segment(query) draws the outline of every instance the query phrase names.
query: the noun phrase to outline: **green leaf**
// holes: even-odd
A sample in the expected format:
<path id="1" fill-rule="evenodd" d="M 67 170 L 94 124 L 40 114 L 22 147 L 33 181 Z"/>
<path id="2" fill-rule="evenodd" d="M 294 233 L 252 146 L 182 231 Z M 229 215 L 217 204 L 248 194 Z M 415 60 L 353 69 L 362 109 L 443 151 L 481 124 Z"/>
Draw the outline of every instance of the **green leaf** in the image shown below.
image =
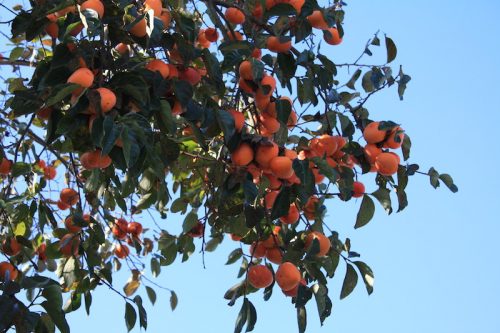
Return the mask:
<path id="1" fill-rule="evenodd" d="M 142 304 L 142 298 L 138 295 L 134 297 L 134 302 L 135 302 L 138 309 L 139 315 L 140 327 L 145 329 L 146 331 L 147 327 L 147 314 Z"/>
<path id="2" fill-rule="evenodd" d="M 366 92 L 368 93 L 374 91 L 375 89 L 375 88 L 371 79 L 372 75 L 373 72 L 370 70 L 363 75 L 362 82 L 362 86 L 365 91 Z"/>
<path id="3" fill-rule="evenodd" d="M 246 332 L 254 331 L 252 330 L 254 329 L 257 319 L 257 313 L 255 308 L 253 304 L 249 301 L 248 302 L 248 308 L 247 323 Z"/>
<path id="4" fill-rule="evenodd" d="M 176 80 L 173 84 L 174 93 L 176 97 L 183 106 L 187 106 L 193 95 L 193 88 L 189 82 L 182 80 Z"/>
<path id="5" fill-rule="evenodd" d="M 173 116 L 172 116 L 170 104 L 166 101 L 161 99 L 160 103 L 159 118 L 163 127 L 171 134 L 175 134 L 177 127 Z"/>
<path id="6" fill-rule="evenodd" d="M 307 324 L 307 315 L 306 308 L 303 306 L 297 308 L 297 320 L 299 331 L 299 333 L 305 333 Z"/>
<path id="7" fill-rule="evenodd" d="M 152 274 L 153 277 L 155 277 L 159 276 L 161 272 L 161 268 L 160 264 L 156 258 L 152 258 L 150 263 L 150 267 Z M 175 251 L 176 249 L 174 245 Z"/>
<path id="8" fill-rule="evenodd" d="M 397 49 L 395 44 L 393 40 L 390 38 L 386 36 L 385 35 L 385 40 L 387 52 L 387 63 L 389 63 L 393 61 L 396 58 L 397 54 Z"/>
<path id="9" fill-rule="evenodd" d="M 12 165 L 12 176 L 15 177 L 28 174 L 30 171 L 31 173 L 31 165 L 23 162 L 16 162 L 16 163 Z"/>
<path id="10" fill-rule="evenodd" d="M 84 294 L 85 307 L 87 315 L 90 315 L 90 309 L 92 302 L 92 296 L 90 291 L 86 291 Z"/>
<path id="11" fill-rule="evenodd" d="M 377 191 L 376 191 L 370 194 L 373 196 L 378 200 L 388 215 L 392 213 L 392 209 L 390 196 L 390 192 L 388 189 L 380 187 Z"/>
<path id="12" fill-rule="evenodd" d="M 282 186 L 282 188 L 276 199 L 274 204 L 272 208 L 271 217 L 271 219 L 276 219 L 283 216 L 287 215 L 289 211 L 290 207 L 290 198 L 291 192 L 290 187 L 286 186 Z"/>
<path id="13" fill-rule="evenodd" d="M 412 144 L 409 136 L 405 133 L 404 136 L 403 142 L 401 147 L 404 160 L 405 161 L 406 161 L 410 158 L 410 154 L 411 146 Z"/>
<path id="14" fill-rule="evenodd" d="M 59 86 L 54 87 L 53 93 L 48 97 L 46 104 L 47 107 L 52 106 L 61 101 L 66 97 L 70 95 L 73 91 L 79 87 L 80 87 L 80 85 L 71 83 L 67 83 Z"/>
<path id="15" fill-rule="evenodd" d="M 149 299 L 153 306 L 155 304 L 157 296 L 156 297 L 156 293 L 152 287 L 146 286 L 146 291 Z"/>
<path id="16" fill-rule="evenodd" d="M 65 315 L 62 309 L 62 296 L 61 289 L 59 285 L 52 285 L 42 290 L 42 296 L 47 300 L 41 303 L 41 304 L 54 323 L 61 332 L 62 333 L 69 333 L 70 329 L 65 317 Z"/>
<path id="17" fill-rule="evenodd" d="M 176 308 L 178 304 L 178 298 L 175 292 L 173 291 L 171 291 L 170 304 L 172 310 L 173 312 Z"/>
<path id="18" fill-rule="evenodd" d="M 360 208 L 357 215 L 356 222 L 354 228 L 358 228 L 362 227 L 370 222 L 374 215 L 375 210 L 375 206 L 373 201 L 369 196 L 365 194 L 363 197 Z"/>
<path id="19" fill-rule="evenodd" d="M 226 263 L 226 265 L 229 265 L 236 262 L 236 261 L 242 257 L 243 253 L 242 249 L 240 248 L 238 248 L 234 250 L 229 254 L 228 259 Z"/>
<path id="20" fill-rule="evenodd" d="M 326 286 L 321 284 L 316 284 L 313 288 L 319 316 L 321 325 L 322 325 L 325 319 L 330 316 L 332 308 L 332 303 L 328 295 L 328 290 Z"/>
<path id="21" fill-rule="evenodd" d="M 448 188 L 454 193 L 458 192 L 458 188 L 454 183 L 452 177 L 448 174 L 440 174 L 439 177 L 440 180 L 443 181 Z"/>
<path id="22" fill-rule="evenodd" d="M 244 298 L 243 303 L 236 320 L 234 333 L 241 333 L 243 327 L 247 321 L 248 315 L 248 304 L 249 302 L 247 298 Z"/>
<path id="23" fill-rule="evenodd" d="M 429 177 L 431 185 L 435 188 L 439 187 L 439 176 L 440 176 L 438 172 L 432 167 L 431 167 L 428 172 Z"/>
<path id="24" fill-rule="evenodd" d="M 362 72 L 359 68 L 352 76 L 348 82 L 347 81 L 346 86 L 353 90 L 355 90 L 355 83 L 358 79 L 360 76 Z"/>
<path id="25" fill-rule="evenodd" d="M 215 110 L 215 115 L 218 123 L 224 135 L 224 140 L 226 144 L 226 145 L 230 143 L 231 139 L 235 133 L 235 125 L 233 116 L 228 112 L 224 110 L 220 109 L 217 110 Z"/>
<path id="26" fill-rule="evenodd" d="M 276 103 L 277 119 L 283 124 L 287 124 L 289 118 L 292 111 L 292 106 L 288 100 L 284 99 L 277 99 L 275 103 Z"/>
<path id="27" fill-rule="evenodd" d="M 291 52 L 289 53 L 278 53 L 277 61 L 280 69 L 282 72 L 285 78 L 288 80 L 294 77 L 297 67 L 294 56 L 293 56 Z"/>
<path id="28" fill-rule="evenodd" d="M 196 213 L 197 212 L 192 211 L 191 212 L 187 214 L 184 220 L 183 225 L 183 232 L 186 233 L 188 232 L 197 225 L 198 221 L 198 217 Z"/>
<path id="29" fill-rule="evenodd" d="M 357 261 L 353 263 L 357 266 L 357 267 L 360 272 L 366 288 L 368 294 L 370 295 L 373 291 L 374 280 L 374 276 L 373 272 L 369 266 L 365 263 L 361 261 Z"/>
<path id="30" fill-rule="evenodd" d="M 134 327 L 136 323 L 137 317 L 136 311 L 135 310 L 133 306 L 128 302 L 126 302 L 125 317 L 125 321 L 128 332 L 130 332 Z"/>
<path id="31" fill-rule="evenodd" d="M 346 263 L 347 267 L 346 275 L 345 276 L 342 287 L 340 297 L 340 299 L 343 299 L 349 295 L 354 289 L 356 285 L 358 280 L 358 276 L 352 265 L 348 263 Z"/>

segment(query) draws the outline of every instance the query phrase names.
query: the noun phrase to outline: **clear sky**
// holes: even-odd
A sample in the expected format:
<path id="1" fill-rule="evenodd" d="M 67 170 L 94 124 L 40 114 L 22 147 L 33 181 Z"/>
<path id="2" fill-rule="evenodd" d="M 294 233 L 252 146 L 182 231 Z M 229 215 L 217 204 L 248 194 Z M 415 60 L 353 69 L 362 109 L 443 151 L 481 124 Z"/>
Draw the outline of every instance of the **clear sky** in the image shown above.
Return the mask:
<path id="1" fill-rule="evenodd" d="M 497 138 L 499 134 L 500 108 L 497 101 L 500 51 L 498 36 L 500 32 L 500 3 L 493 0 L 471 1 L 397 1 L 347 0 L 345 28 L 346 35 L 342 45 L 331 49 L 331 58 L 338 63 L 351 61 L 359 55 L 368 39 L 379 29 L 393 39 L 398 47 L 397 64 L 402 63 L 406 72 L 412 76 L 404 101 L 400 103 L 395 88 L 375 96 L 368 104 L 373 119 L 390 119 L 401 123 L 413 141 L 411 162 L 420 164 L 423 172 L 433 165 L 440 172 L 451 174 L 461 191 L 454 195 L 445 188 L 433 189 L 424 175 L 411 178 L 408 194 L 410 204 L 404 212 L 387 216 L 378 205 L 375 220 L 365 227 L 355 231 L 353 227 L 359 201 L 347 205 L 334 200 L 330 203 L 327 223 L 340 232 L 342 238 L 351 237 L 353 251 L 358 251 L 375 272 L 375 292 L 368 297 L 361 282 L 348 299 L 340 301 L 339 295 L 345 267 L 341 264 L 330 286 L 330 295 L 333 301 L 333 313 L 321 330 L 314 300 L 308 306 L 308 332 L 470 332 L 495 333 L 500 331 L 500 283 L 499 244 L 500 222 L 496 216 L 500 202 L 500 178 L 495 169 L 500 162 Z M 179 306 L 173 313 L 169 308 L 169 292 L 157 290 L 158 300 L 155 306 L 151 307 L 144 292 L 143 296 L 148 312 L 148 332 L 232 332 L 241 301 L 233 307 L 227 306 L 223 296 L 225 290 L 235 283 L 238 265 L 225 266 L 226 256 L 236 245 L 227 240 L 217 251 L 206 255 L 206 270 L 202 267 L 201 254 L 196 254 L 186 263 L 177 262 L 163 270 L 157 282 L 176 291 L 179 297 Z M 68 316 L 73 332 L 117 332 L 126 331 L 123 319 L 125 306 L 121 298 L 102 287 L 95 294 L 90 318 L 81 310 Z M 262 292 L 250 296 L 257 309 L 258 320 L 255 332 L 297 332 L 294 306 L 276 288 L 270 301 L 262 302 Z M 375 50 L 382 57 L 364 58 L 366 63 L 376 62 L 386 54 L 383 48 Z M 163 222 L 167 227 L 180 224 L 181 220 L 173 218 Z M 117 278 L 116 287 L 121 289 L 125 276 Z M 367 190 L 374 190 L 373 184 Z"/>

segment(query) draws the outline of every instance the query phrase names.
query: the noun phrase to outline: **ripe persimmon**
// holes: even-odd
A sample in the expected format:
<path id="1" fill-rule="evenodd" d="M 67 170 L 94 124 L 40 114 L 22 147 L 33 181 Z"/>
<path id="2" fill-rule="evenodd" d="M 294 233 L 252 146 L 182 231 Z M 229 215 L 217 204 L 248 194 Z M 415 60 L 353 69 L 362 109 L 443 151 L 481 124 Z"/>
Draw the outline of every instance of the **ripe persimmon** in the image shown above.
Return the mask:
<path id="1" fill-rule="evenodd" d="M 94 79 L 94 75 L 92 71 L 90 69 L 86 68 L 78 68 L 67 80 L 67 82 L 70 83 L 78 84 L 83 88 L 88 88 L 92 86 Z M 81 89 L 76 90 L 81 92 Z"/>
<path id="2" fill-rule="evenodd" d="M 319 202 L 319 198 L 316 196 L 311 196 L 303 207 L 303 212 L 305 216 L 308 220 L 314 220 L 316 216 L 316 207 Z"/>
<path id="3" fill-rule="evenodd" d="M 149 62 L 148 63 L 145 67 L 147 69 L 154 72 L 159 72 L 161 76 L 165 79 L 169 78 L 170 71 L 170 67 L 166 63 L 159 59 L 154 59 Z"/>
<path id="4" fill-rule="evenodd" d="M 240 10 L 236 8 L 232 7 L 226 10 L 224 14 L 227 21 L 235 25 L 239 24 L 243 24 L 245 20 L 245 14 Z"/>
<path id="5" fill-rule="evenodd" d="M 284 224 L 293 224 L 297 222 L 299 220 L 300 216 L 299 211 L 295 203 L 291 203 L 293 204 L 290 204 L 289 210 L 287 215 L 280 217 L 280 221 Z"/>
<path id="6" fill-rule="evenodd" d="M 273 206 L 276 199 L 279 193 L 279 191 L 278 191 L 274 190 L 276 191 L 271 191 L 267 193 L 264 197 L 265 205 L 266 209 L 270 210 Z"/>
<path id="7" fill-rule="evenodd" d="M 256 92 L 254 99 L 254 102 L 256 107 L 259 111 L 263 111 L 266 110 L 266 109 L 270 103 L 270 95 L 265 94 L 264 95 L 260 89 Z"/>
<path id="8" fill-rule="evenodd" d="M 60 201 L 65 204 L 71 206 L 75 205 L 79 200 L 79 196 L 78 192 L 71 188 L 64 188 L 60 193 Z"/>
<path id="9" fill-rule="evenodd" d="M 79 237 L 77 234 L 69 233 L 65 235 L 60 239 L 59 248 L 59 250 L 63 255 L 67 257 L 74 256 L 78 256 L 79 251 L 80 241 Z"/>
<path id="10" fill-rule="evenodd" d="M 59 32 L 59 27 L 57 23 L 55 22 L 50 22 L 50 23 L 46 25 L 44 29 L 47 34 L 52 38 L 54 39 L 58 38 Z"/>
<path id="11" fill-rule="evenodd" d="M 119 219 L 116 219 L 112 228 L 112 232 L 115 238 L 119 239 L 123 239 L 126 237 L 128 229 L 128 223 L 125 219 L 121 218 L 117 218 Z"/>
<path id="12" fill-rule="evenodd" d="M 300 283 L 295 287 L 290 290 L 286 291 L 282 290 L 283 294 L 290 297 L 296 297 L 298 293 L 298 289 L 300 285 L 307 286 L 306 280 L 305 279 L 301 279 Z"/>
<path id="13" fill-rule="evenodd" d="M 261 91 L 263 95 L 271 96 L 272 94 L 276 88 L 276 79 L 271 75 L 269 75 L 265 74 L 262 79 L 260 83 L 260 87 L 262 87 L 258 90 Z"/>
<path id="14" fill-rule="evenodd" d="M 266 46 L 270 51 L 280 53 L 286 53 L 290 51 L 291 50 L 292 46 L 291 40 L 285 40 L 281 41 L 279 37 L 275 36 L 269 36 L 266 41 Z"/>
<path id="15" fill-rule="evenodd" d="M 292 166 L 293 164 L 291 160 L 288 157 L 284 156 L 279 156 L 272 158 L 269 164 L 271 170 L 276 177 L 286 179 L 290 177 L 294 174 L 294 170 Z"/>
<path id="16" fill-rule="evenodd" d="M 371 164 L 375 163 L 376 158 L 381 152 L 382 154 L 382 149 L 378 147 L 374 144 L 366 144 L 364 148 L 364 154 L 368 162 Z"/>
<path id="17" fill-rule="evenodd" d="M 70 208 L 72 206 L 65 204 L 67 203 L 64 203 L 60 200 L 58 200 L 56 204 L 57 204 L 57 207 L 61 210 L 66 210 Z"/>
<path id="18" fill-rule="evenodd" d="M 18 274 L 18 272 L 16 268 L 9 262 L 7 261 L 3 261 L 5 262 L 0 262 L 0 281 L 4 281 L 8 278 L 9 280 L 13 281 L 17 278 Z"/>
<path id="19" fill-rule="evenodd" d="M 261 49 L 257 48 L 254 48 L 251 54 L 251 58 L 252 57 L 256 59 L 261 59 L 262 55 L 262 53 Z"/>
<path id="20" fill-rule="evenodd" d="M 91 9 L 89 10 L 93 10 L 96 12 L 97 12 L 99 18 L 102 18 L 104 14 L 104 7 L 103 3 L 99 0 L 88 0 L 84 2 L 83 2 L 80 7 L 81 11 Z"/>
<path id="21" fill-rule="evenodd" d="M 107 112 L 111 110 L 116 104 L 116 96 L 110 89 L 101 87 L 101 88 L 96 89 L 100 96 L 100 103 L 101 111 L 103 112 Z"/>
<path id="22" fill-rule="evenodd" d="M 254 157 L 254 153 L 250 145 L 246 143 L 241 143 L 238 148 L 235 149 L 231 154 L 231 159 L 233 163 L 234 164 L 238 166 L 244 166 L 248 165 L 252 161 Z"/>
<path id="23" fill-rule="evenodd" d="M 325 29 L 323 32 L 323 37 L 326 42 L 331 45 L 339 45 L 342 41 L 342 37 L 341 39 L 338 31 L 337 28 L 332 27 L 332 28 Z"/>
<path id="24" fill-rule="evenodd" d="M 77 233 L 81 231 L 82 227 L 74 223 L 73 218 L 72 216 L 68 216 L 65 220 L 64 223 L 67 230 L 71 233 Z M 90 215 L 88 214 L 84 214 L 83 216 L 83 220 L 88 224 L 90 223 Z"/>
<path id="25" fill-rule="evenodd" d="M 313 231 L 309 233 L 308 233 L 305 240 L 305 245 L 306 249 L 310 249 L 309 248 L 312 244 L 314 239 L 317 239 L 319 243 L 319 252 L 315 255 L 320 256 L 324 256 L 328 253 L 329 249 L 330 251 L 331 243 L 328 237 L 327 237 L 322 233 L 317 231 Z"/>
<path id="26" fill-rule="evenodd" d="M 253 80 L 252 65 L 250 61 L 246 60 L 245 60 L 241 62 L 239 68 L 239 76 L 245 80 Z"/>
<path id="27" fill-rule="evenodd" d="M 125 55 L 129 53 L 129 48 L 127 44 L 123 43 L 118 43 L 114 48 L 121 56 Z"/>
<path id="28" fill-rule="evenodd" d="M 276 247 L 272 248 L 268 248 L 266 251 L 266 258 L 271 262 L 278 265 L 282 263 L 283 257 L 282 253 L 279 247 Z"/>
<path id="29" fill-rule="evenodd" d="M 403 143 L 405 135 L 403 130 L 401 127 L 397 126 L 391 130 L 389 135 L 382 146 L 385 148 L 397 149 L 401 147 Z"/>
<path id="30" fill-rule="evenodd" d="M 363 132 L 363 136 L 365 140 L 368 144 L 373 144 L 378 143 L 384 140 L 386 136 L 387 132 L 384 130 L 380 130 L 379 128 L 380 122 L 373 122 L 368 124 L 365 128 Z"/>
<path id="31" fill-rule="evenodd" d="M 147 10 L 152 9 L 154 13 L 154 16 L 160 16 L 162 12 L 162 4 L 161 0 L 146 0 L 144 1 L 145 9 Z"/>
<path id="32" fill-rule="evenodd" d="M 312 27 L 318 29 L 325 30 L 329 28 L 328 24 L 324 18 L 322 11 L 318 10 L 314 10 L 312 14 L 306 17 Z"/>
<path id="33" fill-rule="evenodd" d="M 280 189 L 282 185 L 282 181 L 272 174 L 265 174 L 265 177 L 269 180 L 269 184 L 268 188 L 272 190 L 276 190 Z"/>
<path id="34" fill-rule="evenodd" d="M 201 76 L 199 72 L 193 68 L 189 67 L 182 71 L 179 71 L 179 78 L 188 82 L 193 86 L 196 86 L 201 80 Z"/>
<path id="35" fill-rule="evenodd" d="M 0 175 L 7 175 L 11 172 L 12 166 L 12 161 L 4 157 L 3 158 L 0 164 Z"/>
<path id="36" fill-rule="evenodd" d="M 21 244 L 19 243 L 15 237 L 7 237 L 2 243 L 2 252 L 7 255 L 12 256 L 19 254 L 22 248 Z"/>
<path id="37" fill-rule="evenodd" d="M 138 37 L 142 37 L 146 36 L 147 32 L 147 22 L 145 18 L 142 18 L 129 29 L 129 32 L 134 36 Z"/>
<path id="38" fill-rule="evenodd" d="M 168 78 L 178 78 L 179 76 L 179 72 L 176 66 L 171 64 L 167 64 L 167 65 L 169 69 L 169 73 Z"/>
<path id="39" fill-rule="evenodd" d="M 357 198 L 361 197 L 364 195 L 365 191 L 365 187 L 363 183 L 356 181 L 353 184 L 353 186 L 352 197 Z"/>
<path id="40" fill-rule="evenodd" d="M 168 28 L 170 26 L 171 20 L 171 15 L 169 11 L 167 10 L 163 10 L 161 15 L 159 17 L 163 24 L 164 29 Z"/>
<path id="41" fill-rule="evenodd" d="M 211 42 L 215 42 L 218 40 L 219 36 L 217 31 L 216 28 L 210 27 L 205 30 L 205 36 L 207 40 Z"/>
<path id="42" fill-rule="evenodd" d="M 255 258 L 261 258 L 265 256 L 266 252 L 267 249 L 264 246 L 262 242 L 253 242 L 250 246 L 249 251 L 250 255 L 254 257 Z"/>
<path id="43" fill-rule="evenodd" d="M 237 132 L 241 132 L 245 122 L 245 117 L 243 113 L 233 109 L 228 110 L 228 111 L 234 119 L 235 129 Z"/>
<path id="44" fill-rule="evenodd" d="M 42 108 L 36 112 L 36 113 L 38 117 L 39 118 L 43 120 L 47 120 L 49 119 L 51 114 L 52 114 L 53 109 L 50 107 L 44 107 L 46 108 Z"/>
<path id="45" fill-rule="evenodd" d="M 124 244 L 122 244 L 118 243 L 120 244 L 116 244 L 114 249 L 114 253 L 117 258 L 123 259 L 129 256 L 130 252 L 130 250 L 128 246 Z"/>
<path id="46" fill-rule="evenodd" d="M 244 92 L 250 95 L 250 96 L 254 96 L 256 88 L 253 87 L 251 81 L 244 80 L 244 79 L 240 77 L 238 83 L 240 89 Z"/>
<path id="47" fill-rule="evenodd" d="M 129 222 L 127 228 L 127 232 L 137 238 L 138 237 L 142 234 L 143 230 L 142 224 L 138 222 Z"/>
<path id="48" fill-rule="evenodd" d="M 285 291 L 288 291 L 296 287 L 300 282 L 302 277 L 300 272 L 298 268 L 294 264 L 289 262 L 286 262 L 281 264 L 278 268 L 276 272 L 275 277 L 276 282 L 281 289 Z"/>
<path id="49" fill-rule="evenodd" d="M 45 166 L 47 167 L 43 168 L 44 174 L 44 178 L 48 180 L 53 180 L 56 176 L 57 172 L 55 167 L 53 166 Z"/>
<path id="50" fill-rule="evenodd" d="M 240 32 L 236 31 L 230 32 L 232 31 L 228 31 L 227 34 L 228 39 L 231 41 L 242 41 L 244 38 L 242 34 Z"/>
<path id="51" fill-rule="evenodd" d="M 274 134 L 278 132 L 281 126 L 280 122 L 275 118 L 271 116 L 264 112 L 259 116 L 260 124 L 265 127 L 265 128 L 270 134 Z"/>
<path id="52" fill-rule="evenodd" d="M 267 266 L 263 265 L 252 265 L 248 270 L 247 278 L 249 283 L 254 287 L 258 289 L 261 288 L 265 288 L 271 285 L 273 281 L 273 277 L 272 273 Z"/>
<path id="53" fill-rule="evenodd" d="M 375 161 L 375 165 L 376 167 L 378 172 L 382 175 L 386 176 L 390 176 L 396 173 L 398 169 L 399 162 L 399 158 L 396 154 L 384 152 L 383 152 L 377 156 Z"/>
<path id="54" fill-rule="evenodd" d="M 85 169 L 91 170 L 92 169 L 101 168 L 103 169 L 108 167 L 112 162 L 111 158 L 107 155 L 102 155 L 102 153 L 100 149 L 96 149 L 95 151 L 92 151 L 84 153 L 80 156 L 80 161 L 82 165 Z"/>

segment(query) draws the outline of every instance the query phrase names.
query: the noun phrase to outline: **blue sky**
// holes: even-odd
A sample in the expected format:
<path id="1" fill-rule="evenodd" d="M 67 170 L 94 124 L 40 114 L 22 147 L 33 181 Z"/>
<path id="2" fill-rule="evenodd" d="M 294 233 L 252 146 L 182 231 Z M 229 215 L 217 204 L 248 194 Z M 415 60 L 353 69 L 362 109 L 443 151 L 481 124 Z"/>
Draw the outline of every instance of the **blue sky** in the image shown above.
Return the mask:
<path id="1" fill-rule="evenodd" d="M 330 295 L 334 303 L 332 315 L 321 330 L 314 301 L 308 307 L 308 332 L 458 332 L 500 332 L 500 286 L 498 279 L 500 268 L 498 261 L 500 228 L 497 213 L 499 198 L 500 178 L 495 170 L 500 161 L 497 139 L 500 110 L 497 102 L 499 66 L 500 2 L 486 0 L 473 2 L 444 0 L 436 2 L 352 0 L 348 2 L 345 25 L 346 35 L 342 45 L 331 49 L 331 58 L 338 63 L 351 61 L 359 55 L 368 39 L 378 30 L 394 39 L 398 47 L 397 64 L 402 63 L 406 72 L 412 76 L 403 102 L 399 102 L 395 88 L 376 95 L 367 105 L 374 119 L 390 119 L 401 123 L 413 141 L 411 163 L 419 163 L 423 172 L 433 165 L 438 171 L 451 174 L 461 191 L 454 195 L 445 188 L 433 189 L 425 176 L 412 177 L 408 191 L 410 205 L 404 212 L 386 217 L 379 206 L 374 221 L 362 229 L 354 230 L 353 226 L 359 202 L 344 204 L 334 200 L 329 205 L 328 224 L 340 232 L 342 238 L 350 237 L 353 247 L 375 271 L 375 292 L 368 297 L 361 283 L 347 299 L 340 301 L 339 294 L 345 268 L 341 264 L 330 286 Z M 163 270 L 157 282 L 176 291 L 179 297 L 179 305 L 174 313 L 169 308 L 169 293 L 159 290 L 157 304 L 152 308 L 144 296 L 149 318 L 149 332 L 169 331 L 174 332 L 232 332 L 241 302 L 230 308 L 222 296 L 227 288 L 236 283 L 237 265 L 225 266 L 226 256 L 236 246 L 227 240 L 215 253 L 206 255 L 207 269 L 203 269 L 201 255 L 195 255 L 186 263 L 177 262 Z M 68 315 L 73 332 L 125 331 L 123 300 L 103 287 L 96 292 L 90 318 L 82 311 Z M 257 306 L 258 316 L 256 332 L 284 331 L 296 332 L 295 308 L 277 289 L 269 302 L 262 302 L 262 293 L 253 294 L 250 299 Z M 366 63 L 377 63 L 386 56 L 382 47 L 372 59 L 364 58 Z M 164 222 L 167 227 L 181 224 L 180 219 L 170 219 Z M 117 278 L 116 287 L 121 288 L 125 275 Z M 367 191 L 374 190 L 374 185 L 368 185 Z"/>

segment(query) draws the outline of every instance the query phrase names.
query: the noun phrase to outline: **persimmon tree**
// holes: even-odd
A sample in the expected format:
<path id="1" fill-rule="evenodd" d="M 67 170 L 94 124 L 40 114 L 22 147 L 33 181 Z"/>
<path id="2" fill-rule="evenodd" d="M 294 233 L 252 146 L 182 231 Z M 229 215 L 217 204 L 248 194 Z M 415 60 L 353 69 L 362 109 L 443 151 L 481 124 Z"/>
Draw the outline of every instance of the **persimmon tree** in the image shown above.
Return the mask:
<path id="1" fill-rule="evenodd" d="M 237 1 L 209 0 L 101 0 L 30 0 L 31 8 L 1 6 L 4 32 L 10 31 L 10 53 L 3 56 L 0 65 L 13 76 L 6 79 L 0 121 L 2 140 L 0 152 L 0 256 L 0 333 L 14 328 L 20 332 L 70 332 L 65 314 L 72 311 L 91 311 L 93 290 L 103 286 L 124 300 L 126 328 L 148 325 L 139 288 L 143 288 L 153 304 L 156 298 L 155 278 L 164 266 L 187 260 L 197 252 L 213 252 L 222 241 L 234 243 L 235 250 L 228 254 L 227 264 L 239 263 L 236 280 L 227 276 L 229 290 L 224 295 L 230 306 L 241 304 L 234 332 L 253 331 L 258 313 L 251 300 L 256 297 L 288 297 L 297 314 L 299 332 L 306 330 L 306 302 L 316 302 L 321 323 L 330 315 L 332 304 L 328 283 L 340 262 L 347 267 L 339 298 L 347 298 L 361 278 L 369 295 L 373 290 L 374 274 L 343 234 L 339 235 L 326 220 L 326 200 L 334 199 L 334 206 L 360 198 L 359 212 L 353 214 L 353 227 L 360 228 L 372 219 L 377 201 L 389 215 L 394 201 L 399 212 L 408 205 L 405 189 L 412 175 L 427 175 L 434 189 L 442 183 L 457 192 L 452 178 L 431 168 L 425 173 L 409 162 L 411 143 L 402 126 L 377 110 L 367 111 L 366 102 L 382 89 L 394 89 L 401 100 L 411 76 L 391 66 L 398 50 L 392 39 L 377 32 L 353 62 L 335 58 L 335 50 L 349 34 L 343 27 L 344 1 L 318 2 L 314 0 L 259 0 Z M 183 213 L 182 232 L 176 235 L 162 222 L 174 213 Z M 114 286 L 113 275 L 119 270 L 130 270 L 130 278 L 125 286 Z M 369 64 L 371 54 L 382 47 L 388 56 L 383 64 Z M 138 221 L 136 215 L 149 211 L 151 218 Z M 177 295 L 171 290 L 172 309 L 177 305 Z"/>

